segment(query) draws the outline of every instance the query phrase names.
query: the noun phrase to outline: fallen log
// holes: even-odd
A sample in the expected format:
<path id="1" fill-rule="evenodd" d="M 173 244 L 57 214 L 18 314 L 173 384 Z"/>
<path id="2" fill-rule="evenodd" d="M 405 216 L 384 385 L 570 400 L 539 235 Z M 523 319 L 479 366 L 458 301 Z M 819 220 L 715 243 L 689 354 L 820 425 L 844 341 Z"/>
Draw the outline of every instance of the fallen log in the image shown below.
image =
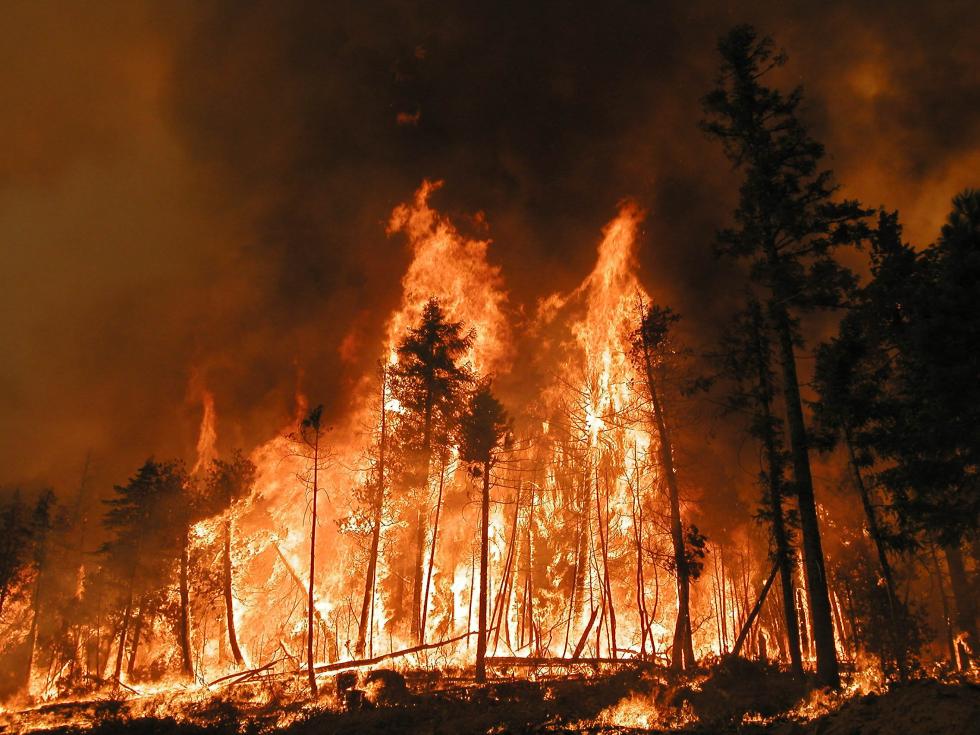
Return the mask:
<path id="1" fill-rule="evenodd" d="M 258 668 L 242 671 L 240 671 L 220 677 L 206 685 L 211 686 L 233 679 L 237 679 L 231 685 L 240 683 L 243 681 L 271 668 L 283 659 L 276 659 Z"/>
<path id="2" fill-rule="evenodd" d="M 731 655 L 738 656 L 742 646 L 762 606 L 778 572 L 778 561 L 774 566 L 760 594 L 758 599 L 745 622 L 737 638 Z"/>
<path id="3" fill-rule="evenodd" d="M 313 670 L 317 673 L 324 673 L 364 667 L 373 665 L 389 659 L 401 657 L 455 643 L 476 634 L 475 630 L 447 640 L 419 645 L 405 649 L 391 652 L 370 658 L 364 659 L 345 661 L 328 664 L 315 665 Z"/>

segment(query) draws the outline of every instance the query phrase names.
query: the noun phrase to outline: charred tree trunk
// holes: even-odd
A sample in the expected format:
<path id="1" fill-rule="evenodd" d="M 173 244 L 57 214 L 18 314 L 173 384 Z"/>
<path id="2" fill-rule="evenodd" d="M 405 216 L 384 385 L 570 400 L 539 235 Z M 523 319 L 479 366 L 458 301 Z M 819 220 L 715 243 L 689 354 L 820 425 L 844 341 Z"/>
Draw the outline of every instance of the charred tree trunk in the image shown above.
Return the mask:
<path id="1" fill-rule="evenodd" d="M 244 660 L 239 647 L 235 624 L 233 588 L 233 573 L 231 555 L 231 549 L 233 530 L 232 518 L 228 517 L 224 524 L 223 577 L 223 587 L 227 633 L 232 654 L 237 665 L 241 666 Z"/>
<path id="2" fill-rule="evenodd" d="M 476 658 L 476 681 L 481 683 L 486 681 L 486 656 L 488 632 L 487 627 L 488 590 L 489 516 L 490 494 L 490 462 L 485 462 L 483 466 L 483 477 L 481 503 L 480 572 L 479 606 L 478 617 L 478 632 Z"/>
<path id="3" fill-rule="evenodd" d="M 603 596 L 608 608 L 608 618 L 607 625 L 609 654 L 612 659 L 618 658 L 616 652 L 617 644 L 615 608 L 612 594 L 609 567 L 609 516 L 608 497 L 609 493 L 608 476 L 604 476 L 606 495 L 605 521 L 602 516 L 599 492 L 599 480 L 597 467 L 596 482 L 596 493 L 597 527 L 599 534 L 603 565 Z"/>
<path id="4" fill-rule="evenodd" d="M 949 545 L 944 548 L 956 610 L 956 624 L 959 634 L 957 652 L 961 662 L 962 668 L 967 669 L 978 653 L 975 647 L 977 639 L 976 619 L 977 615 L 975 593 L 968 580 L 961 551 L 957 546 Z"/>
<path id="5" fill-rule="evenodd" d="M 314 648 L 315 638 L 314 615 L 314 589 L 316 550 L 317 507 L 318 495 L 319 445 L 319 424 L 315 428 L 313 463 L 312 514 L 310 541 L 310 559 L 307 610 L 307 655 L 308 683 L 312 698 L 316 698 L 318 694 L 314 666 Z"/>
<path id="6" fill-rule="evenodd" d="M 33 668 L 33 664 L 38 635 L 40 604 L 40 594 L 41 586 L 42 572 L 39 568 L 33 591 L 31 606 L 32 615 L 27 644 L 26 667 L 24 682 L 25 691 L 30 692 L 30 684 Z"/>
<path id="7" fill-rule="evenodd" d="M 952 626 L 952 620 L 949 608 L 949 602 L 943 578 L 943 574 L 934 545 L 929 547 L 931 559 L 935 573 L 934 578 L 937 584 L 937 590 L 939 595 L 944 622 L 945 635 L 949 656 L 949 663 L 952 668 L 957 668 L 958 659 Z"/>
<path id="8" fill-rule="evenodd" d="M 803 671 L 799 630 L 793 585 L 793 556 L 786 530 L 782 500 L 783 493 L 782 470 L 783 465 L 776 439 L 771 408 L 773 390 L 770 383 L 769 356 L 763 344 L 761 318 L 755 322 L 755 346 L 759 392 L 758 401 L 763 420 L 764 444 L 768 469 L 768 498 L 776 560 L 779 571 L 784 614 L 786 621 L 789 652 L 792 674 L 802 681 Z"/>
<path id="9" fill-rule="evenodd" d="M 129 660 L 127 667 L 127 677 L 132 678 L 135 671 L 139 644 L 141 638 L 145 604 L 145 598 L 140 598 L 139 607 L 135 621 L 130 653 Z"/>
<path id="10" fill-rule="evenodd" d="M 426 391 L 424 406 L 423 441 L 419 465 L 421 472 L 421 483 L 419 489 L 419 505 L 417 512 L 416 550 L 413 574 L 411 636 L 421 644 L 423 635 L 421 628 L 421 615 L 423 584 L 423 578 L 425 573 L 424 558 L 424 548 L 426 535 L 425 518 L 425 498 L 428 492 L 429 466 L 431 459 L 431 441 L 433 413 L 433 399 L 431 390 Z"/>
<path id="11" fill-rule="evenodd" d="M 179 640 L 181 651 L 182 673 L 189 678 L 194 677 L 190 632 L 189 575 L 189 542 L 187 530 L 182 533 L 180 556 L 179 585 L 180 606 L 179 617 Z"/>
<path id="12" fill-rule="evenodd" d="M 795 483 L 798 500 L 804 562 L 813 638 L 817 662 L 817 678 L 821 684 L 835 689 L 840 687 L 840 680 L 825 568 L 808 453 L 807 431 L 805 426 L 793 346 L 792 326 L 785 304 L 787 295 L 782 293 L 777 281 L 771 304 L 778 341 L 783 377 L 784 402 L 787 415 Z M 768 253 L 770 263 L 779 274 L 783 266 L 772 244 Z"/>
<path id="13" fill-rule="evenodd" d="M 425 587 L 423 598 L 419 639 L 419 644 L 424 645 L 427 625 L 431 583 L 434 564 L 443 497 L 446 465 L 445 458 L 443 458 L 440 467 L 439 485 L 433 529 L 433 534 L 426 574 Z"/>
<path id="14" fill-rule="evenodd" d="M 859 494 L 865 514 L 869 533 L 874 543 L 889 599 L 892 615 L 895 615 L 894 603 L 896 599 L 895 583 L 883 536 L 871 498 L 860 471 L 849 430 L 845 430 L 845 441 L 852 477 Z"/>
<path id="15" fill-rule="evenodd" d="M 132 590 L 130 590 L 120 627 L 118 647 L 117 651 L 113 678 L 117 684 L 121 683 L 121 678 L 123 659 L 126 645 L 127 631 L 129 625 L 132 608 Z"/>
<path id="16" fill-rule="evenodd" d="M 898 628 L 900 624 L 894 578 L 877 515 L 867 487 L 861 474 L 849 429 L 845 428 L 844 441 L 848 454 L 849 464 L 855 486 L 859 494 L 866 519 L 868 531 L 874 543 L 886 588 L 892 627 L 892 634 L 897 640 L 900 635 Z M 902 655 L 897 655 L 896 662 L 900 677 L 904 682 L 908 674 L 906 662 Z"/>
<path id="17" fill-rule="evenodd" d="M 671 666 L 675 671 L 692 667 L 695 663 L 694 659 L 689 607 L 690 582 L 680 509 L 679 487 L 673 465 L 672 448 L 659 396 L 648 345 L 643 344 L 644 364 L 658 438 L 660 461 L 667 484 L 670 509 L 670 524 L 676 570 L 678 607 L 673 639 Z"/>
<path id="18" fill-rule="evenodd" d="M 359 658 L 364 656 L 365 644 L 369 628 L 373 623 L 373 605 L 384 503 L 384 488 L 387 430 L 386 405 L 386 388 L 387 384 L 386 369 L 382 362 L 381 374 L 382 382 L 380 413 L 380 434 L 378 452 L 378 471 L 372 519 L 372 535 L 358 630 L 358 636 L 355 647 L 355 655 Z"/>

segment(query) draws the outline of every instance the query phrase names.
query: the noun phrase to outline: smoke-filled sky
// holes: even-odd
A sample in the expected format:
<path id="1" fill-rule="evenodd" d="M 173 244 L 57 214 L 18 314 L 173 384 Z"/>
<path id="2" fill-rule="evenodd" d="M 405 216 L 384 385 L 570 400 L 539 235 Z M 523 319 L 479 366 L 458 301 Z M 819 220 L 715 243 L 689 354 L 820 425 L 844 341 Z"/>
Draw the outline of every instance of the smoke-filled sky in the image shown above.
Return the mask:
<path id="1" fill-rule="evenodd" d="M 735 23 L 752 22 L 789 51 L 785 84 L 805 84 L 806 114 L 848 196 L 901 211 L 909 238 L 923 245 L 935 235 L 955 191 L 980 182 L 980 50 L 973 2 L 527 2 L 97 2 L 7 0 L 0 8 L 0 345 L 0 484 L 47 482 L 70 491 L 89 451 L 104 483 L 121 482 L 147 455 L 192 457 L 203 384 L 216 394 L 220 447 L 250 447 L 281 430 L 298 388 L 335 415 L 344 410 L 346 390 L 376 359 L 386 316 L 400 299 L 399 279 L 409 259 L 403 238 L 385 236 L 387 216 L 427 178 L 446 181 L 433 203 L 476 232 L 483 211 L 493 242 L 489 258 L 502 268 L 516 319 L 545 295 L 575 286 L 591 268 L 600 231 L 623 197 L 632 197 L 649 212 L 640 253 L 643 282 L 708 340 L 724 316 L 732 279 L 711 254 L 712 233 L 732 209 L 737 181 L 714 143 L 699 133 L 700 97 L 710 89 L 717 67 L 716 38 Z"/>

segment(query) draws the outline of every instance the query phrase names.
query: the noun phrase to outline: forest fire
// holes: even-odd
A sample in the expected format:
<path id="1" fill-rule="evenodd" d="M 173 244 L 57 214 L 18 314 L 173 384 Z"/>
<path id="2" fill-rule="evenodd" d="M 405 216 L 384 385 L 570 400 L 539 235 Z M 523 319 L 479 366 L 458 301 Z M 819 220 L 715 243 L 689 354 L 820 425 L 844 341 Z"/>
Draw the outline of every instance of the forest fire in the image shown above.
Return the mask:
<path id="1" fill-rule="evenodd" d="M 295 358 L 293 403 L 251 441 L 239 420 L 241 396 L 222 382 L 238 355 L 186 365 L 194 437 L 182 459 L 150 455 L 136 470 L 100 487 L 87 459 L 77 491 L 64 495 L 29 487 L 0 495 L 0 732 L 249 732 L 817 732 L 837 721 L 847 733 L 884 725 L 895 702 L 921 713 L 922 733 L 969 727 L 980 715 L 977 603 L 978 552 L 976 351 L 980 194 L 961 192 L 934 244 L 917 249 L 904 241 L 897 214 L 840 198 L 799 115 L 800 93 L 766 86 L 787 61 L 769 38 L 740 25 L 721 38 L 718 82 L 702 100 L 702 130 L 725 151 L 737 182 L 738 206 L 714 238 L 734 305 L 714 333 L 675 311 L 676 295 L 649 271 L 657 210 L 640 197 L 621 199 L 590 235 L 590 267 L 563 280 L 544 274 L 534 300 L 515 297 L 488 214 L 465 215 L 439 203 L 456 182 L 424 179 L 412 195 L 375 213 L 377 230 L 405 256 L 394 304 L 372 331 L 351 319 L 331 345 L 348 376 L 343 399 L 328 400 L 308 374 L 318 366 Z M 424 130 L 428 119 L 417 107 L 392 114 L 401 135 Z M 867 265 L 851 270 L 855 252 L 868 252 Z"/>

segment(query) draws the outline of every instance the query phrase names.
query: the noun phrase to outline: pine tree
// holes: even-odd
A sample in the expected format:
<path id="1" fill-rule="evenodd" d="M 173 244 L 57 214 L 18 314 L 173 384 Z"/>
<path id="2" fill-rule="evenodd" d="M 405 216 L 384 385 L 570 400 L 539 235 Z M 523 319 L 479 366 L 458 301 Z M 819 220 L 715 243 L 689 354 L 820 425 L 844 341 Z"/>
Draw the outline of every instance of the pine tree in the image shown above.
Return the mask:
<path id="1" fill-rule="evenodd" d="M 470 369 L 459 362 L 473 343 L 473 333 L 465 333 L 462 322 L 450 322 L 436 299 L 432 299 L 424 306 L 418 326 L 410 330 L 397 347 L 398 362 L 391 367 L 391 395 L 398 400 L 403 411 L 399 421 L 400 442 L 411 455 L 411 475 L 407 481 L 415 496 L 414 508 L 415 554 L 412 572 L 412 601 L 411 636 L 420 642 L 424 641 L 425 631 L 421 629 L 421 614 L 423 583 L 425 571 L 423 559 L 427 528 L 428 497 L 431 459 L 437 444 L 446 444 L 458 423 L 464 392 L 473 379 Z"/>
<path id="2" fill-rule="evenodd" d="M 150 458 L 126 484 L 114 486 L 115 496 L 104 502 L 109 507 L 102 522 L 110 536 L 100 549 L 105 565 L 116 583 L 122 608 L 113 678 L 119 683 L 134 608 L 138 607 L 139 613 L 133 635 L 131 661 L 135 662 L 142 620 L 150 599 L 167 584 L 174 565 L 180 563 L 181 553 L 180 532 L 183 524 L 174 517 L 174 511 L 182 505 L 181 500 L 187 484 L 187 474 L 181 462 L 159 462 Z M 183 636 L 178 624 L 178 644 L 183 648 Z"/>
<path id="3" fill-rule="evenodd" d="M 206 494 L 210 502 L 209 510 L 211 514 L 223 513 L 222 588 L 225 605 L 226 628 L 231 651 L 237 665 L 242 665 L 244 661 L 239 645 L 235 626 L 234 607 L 234 583 L 231 552 L 234 532 L 234 508 L 236 503 L 250 495 L 254 486 L 257 470 L 255 464 L 240 452 L 236 451 L 229 462 L 218 459 L 212 460 L 206 479 Z"/>
<path id="4" fill-rule="evenodd" d="M 489 537 L 489 511 L 491 499 L 491 472 L 510 430 L 510 421 L 504 408 L 493 394 L 490 381 L 484 379 L 477 386 L 462 417 L 460 454 L 463 460 L 474 464 L 473 474 L 482 478 L 480 536 L 480 577 L 477 650 L 476 655 L 476 682 L 486 681 L 486 660 L 488 627 L 487 623 L 488 607 Z"/>
<path id="5" fill-rule="evenodd" d="M 291 436 L 305 465 L 299 478 L 312 495 L 311 506 L 310 556 L 307 592 L 307 665 L 308 683 L 312 699 L 316 699 L 318 692 L 314 665 L 316 630 L 314 626 L 315 605 L 316 534 L 318 519 L 318 499 L 321 473 L 327 466 L 328 453 L 324 441 L 325 428 L 322 423 L 323 413 L 323 406 L 319 405 L 309 411 L 300 424 L 298 431 Z"/>
<path id="6" fill-rule="evenodd" d="M 31 674 L 33 669 L 35 652 L 37 644 L 41 610 L 41 597 L 50 548 L 50 533 L 52 529 L 55 501 L 55 494 L 49 489 L 42 492 L 35 505 L 30 522 L 31 565 L 35 575 L 31 600 L 31 622 L 27 643 L 26 666 L 24 682 L 25 687 L 29 692 Z"/>
<path id="7" fill-rule="evenodd" d="M 2 613 L 5 605 L 18 588 L 18 584 L 29 563 L 29 550 L 30 528 L 26 506 L 18 490 L 13 493 L 0 512 L 0 613 Z"/>
<path id="8" fill-rule="evenodd" d="M 832 618 L 808 453 L 808 436 L 803 413 L 794 348 L 801 344 L 798 328 L 798 315 L 813 308 L 839 306 L 855 282 L 853 275 L 831 257 L 836 247 L 859 242 L 867 233 L 863 220 L 869 213 L 853 201 L 836 201 L 831 172 L 818 169 L 824 146 L 810 137 L 798 115 L 803 92 L 798 88 L 786 95 L 764 84 L 766 74 L 787 62 L 785 54 L 774 52 L 772 38 L 759 36 L 751 26 L 738 26 L 719 42 L 722 65 L 717 87 L 702 100 L 707 118 L 701 125 L 708 134 L 722 142 L 726 155 L 744 176 L 735 215 L 736 226 L 719 232 L 717 240 L 719 255 L 750 260 L 752 280 L 766 292 L 767 317 L 773 325 L 781 365 L 783 397 L 787 416 L 795 490 L 798 497 L 805 567 L 817 661 L 817 677 L 822 684 L 838 688 L 839 675 Z"/>
<path id="9" fill-rule="evenodd" d="M 799 622 L 796 608 L 793 575 L 795 556 L 792 537 L 785 506 L 786 484 L 785 470 L 787 457 L 783 444 L 783 424 L 773 411 L 776 378 L 772 371 L 773 351 L 770 328 L 765 320 L 761 304 L 754 298 L 750 298 L 746 309 L 737 315 L 723 342 L 722 362 L 725 376 L 734 383 L 725 400 L 726 410 L 748 413 L 749 433 L 761 442 L 764 454 L 764 469 L 759 473 L 764 495 L 764 506 L 760 516 L 770 524 L 774 558 L 779 571 L 788 648 L 792 672 L 801 680 L 803 675 Z"/>
<path id="10" fill-rule="evenodd" d="M 685 530 L 681 512 L 679 484 L 674 464 L 674 452 L 664 399 L 664 373 L 668 355 L 673 351 L 669 343 L 670 327 L 680 318 L 670 310 L 654 304 L 647 308 L 641 303 L 640 323 L 632 335 L 632 355 L 637 368 L 645 380 L 651 404 L 658 449 L 660 468 L 667 485 L 670 513 L 670 528 L 674 554 L 673 567 L 677 580 L 677 613 L 673 638 L 671 666 L 674 670 L 689 669 L 696 665 L 693 648 L 693 632 L 690 617 L 690 583 L 699 575 L 698 554 L 703 555 L 704 540 L 693 526 Z"/>

